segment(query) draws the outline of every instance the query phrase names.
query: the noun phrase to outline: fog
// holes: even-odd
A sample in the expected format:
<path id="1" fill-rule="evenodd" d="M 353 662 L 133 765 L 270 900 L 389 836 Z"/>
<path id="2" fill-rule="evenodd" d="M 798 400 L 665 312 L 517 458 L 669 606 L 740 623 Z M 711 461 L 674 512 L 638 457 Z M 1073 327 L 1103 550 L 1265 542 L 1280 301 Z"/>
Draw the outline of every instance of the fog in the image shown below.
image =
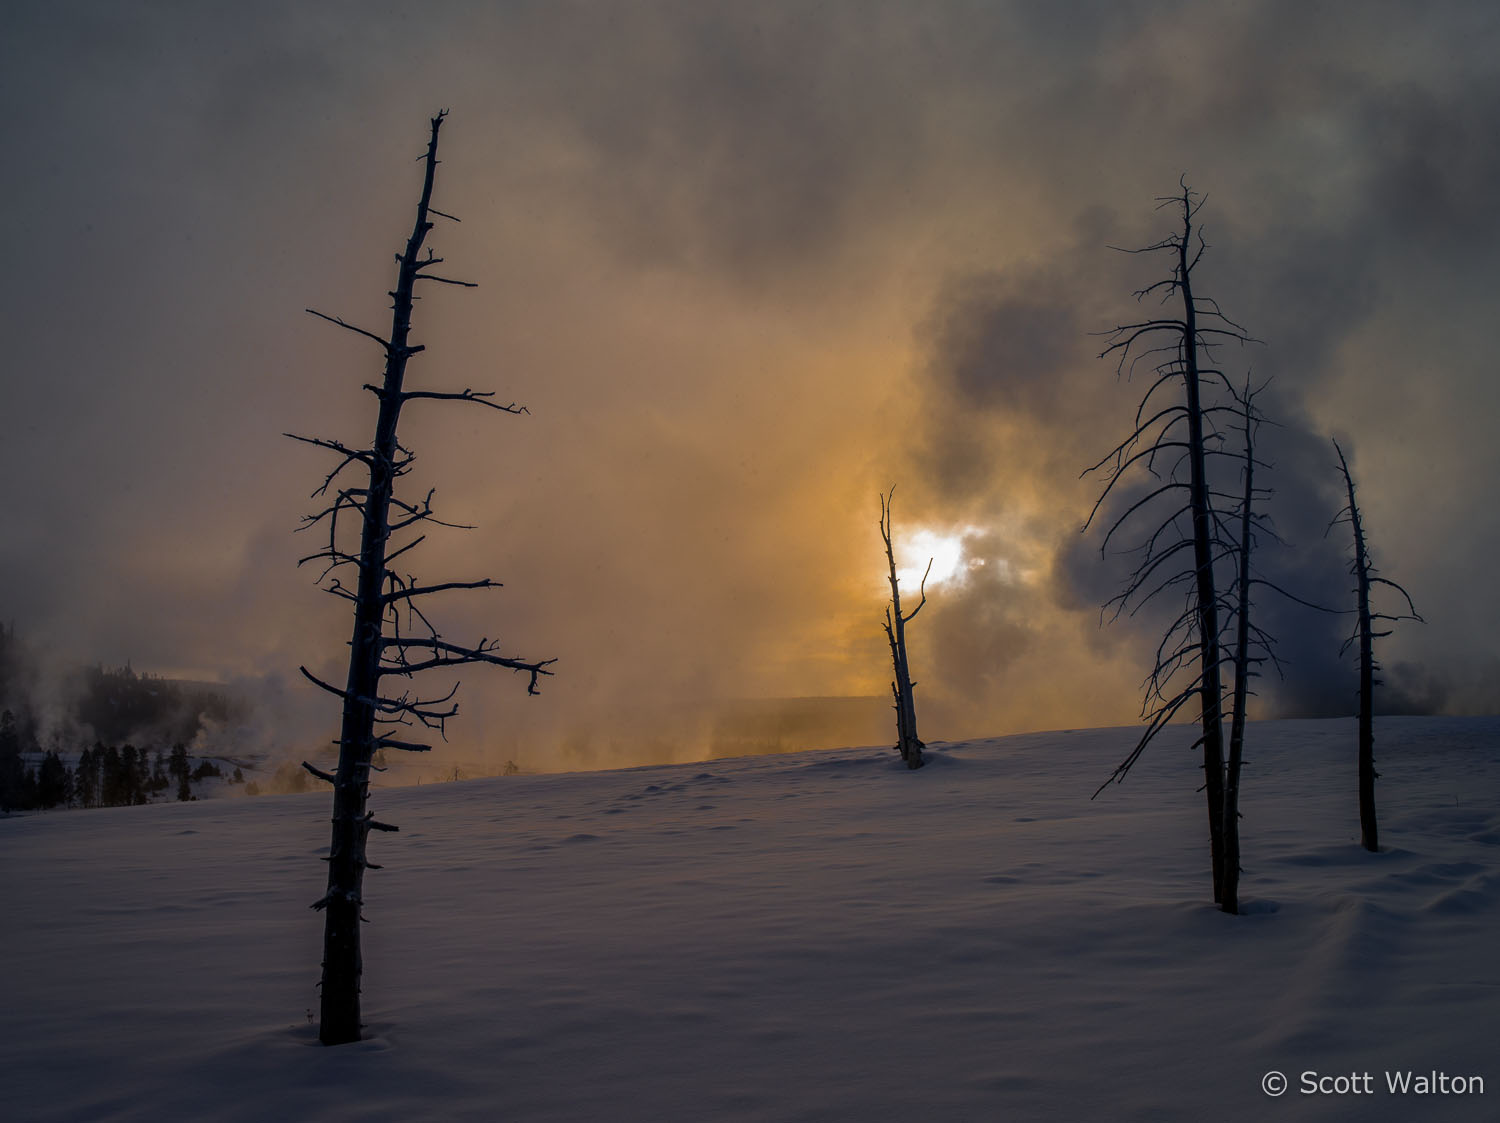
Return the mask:
<path id="1" fill-rule="evenodd" d="M 272 753 L 308 752 L 334 735 L 337 704 L 300 680 L 298 665 L 337 681 L 350 627 L 344 603 L 317 591 L 295 528 L 331 463 L 284 432 L 362 441 L 372 422 L 377 348 L 304 313 L 308 307 L 383 331 L 396 253 L 409 230 L 428 116 L 447 107 L 435 204 L 463 220 L 433 233 L 447 273 L 482 287 L 432 292 L 416 309 L 414 384 L 492 390 L 529 408 L 518 418 L 447 403 L 412 403 L 401 438 L 420 457 L 410 485 L 474 532 L 437 530 L 407 559 L 425 580 L 497 578 L 504 589 L 456 596 L 438 612 L 447 633 L 500 638 L 508 654 L 559 660 L 536 699 L 516 677 L 475 667 L 464 679 L 446 761 L 580 767 L 712 754 L 724 714 L 746 699 L 887 695 L 878 494 L 896 484 L 896 531 L 961 537 L 965 556 L 910 629 L 923 735 L 928 739 L 1130 722 L 1156 621 L 1149 615 L 1101 629 L 1099 606 L 1119 589 L 1120 569 L 1082 529 L 1100 482 L 1079 474 L 1125 435 L 1140 385 L 1118 379 L 1097 334 L 1137 313 L 1131 293 L 1159 276 L 1151 259 L 1117 253 L 1170 232 L 1155 203 L 1185 176 L 1206 198 L 1202 287 L 1264 344 L 1224 357 L 1233 374 L 1268 378 L 1270 512 L 1292 548 L 1266 551 L 1265 567 L 1311 601 L 1348 601 L 1345 542 L 1323 531 L 1341 503 L 1330 435 L 1350 450 L 1377 564 L 1409 590 L 1426 620 L 1384 640 L 1388 705 L 1411 710 L 1494 711 L 1496 588 L 1484 580 L 1500 546 L 1491 339 L 1500 147 L 1500 29 L 1492 5 L 1096 4 L 848 3 L 338 5 L 14 5 L 3 46 L 12 263 L 0 276 L 8 328 L 0 468 L 7 490 L 0 612 L 48 656 L 224 682 L 261 699 L 259 741 Z M 1287 664 L 1287 680 L 1260 685 L 1265 715 L 1350 712 L 1355 677 L 1337 654 L 1347 623 L 1267 598 L 1262 607 Z M 888 737 L 865 715 L 809 736 L 821 743 Z"/>

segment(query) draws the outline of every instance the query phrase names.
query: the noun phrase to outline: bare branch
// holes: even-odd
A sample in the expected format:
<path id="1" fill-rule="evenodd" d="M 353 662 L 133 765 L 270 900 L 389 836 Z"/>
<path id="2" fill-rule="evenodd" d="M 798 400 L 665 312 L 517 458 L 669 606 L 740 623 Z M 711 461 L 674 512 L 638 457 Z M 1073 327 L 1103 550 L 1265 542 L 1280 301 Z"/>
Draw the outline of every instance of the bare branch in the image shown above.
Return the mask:
<path id="1" fill-rule="evenodd" d="M 378 344 L 389 354 L 400 354 L 406 356 L 414 355 L 424 350 L 425 346 L 406 347 L 396 348 L 392 342 L 374 333 L 345 322 L 341 318 L 329 316 L 313 309 L 309 308 L 304 310 L 317 317 L 372 340 Z"/>
<path id="2" fill-rule="evenodd" d="M 317 768 L 304 760 L 301 766 L 312 775 L 331 784 L 336 782 L 335 776 L 329 773 Z"/>
<path id="3" fill-rule="evenodd" d="M 378 748 L 390 748 L 410 752 L 426 752 L 431 750 L 431 746 L 426 744 L 410 742 L 382 736 L 375 738 L 373 743 Z"/>
<path id="4" fill-rule="evenodd" d="M 328 692 L 346 700 L 349 696 L 345 690 L 335 687 L 314 675 L 304 666 L 299 666 L 299 671 L 308 679 L 316 685 Z"/>
<path id="5" fill-rule="evenodd" d="M 408 551 L 414 548 L 426 539 L 423 534 L 392 553 L 388 554 L 385 560 L 387 564 Z"/>
<path id="6" fill-rule="evenodd" d="M 477 283 L 452 279 L 433 274 L 425 273 L 420 273 L 416 276 L 416 280 L 428 280 L 459 287 L 471 288 L 475 288 L 479 287 Z"/>
<path id="7" fill-rule="evenodd" d="M 527 414 L 530 410 L 513 402 L 507 405 L 501 405 L 488 399 L 495 396 L 493 391 L 482 392 L 466 389 L 461 392 L 409 391 L 401 393 L 402 400 L 425 399 L 465 401 L 490 407 L 499 411 L 512 414 Z"/>
<path id="8" fill-rule="evenodd" d="M 381 641 L 384 648 L 395 648 L 400 652 L 402 661 L 378 668 L 378 675 L 384 677 L 394 675 L 409 676 L 418 672 L 435 668 L 486 663 L 529 674 L 528 694 L 538 694 L 538 676 L 553 674 L 548 668 L 558 660 L 554 659 L 532 661 L 496 655 L 497 645 L 483 639 L 476 647 L 466 647 L 433 638 L 414 638 L 400 639 L 386 638 Z M 404 661 L 404 652 L 408 647 L 434 651 L 434 657 L 415 663 Z"/>
<path id="9" fill-rule="evenodd" d="M 412 586 L 397 592 L 384 594 L 381 599 L 388 604 L 418 596 L 423 596 L 442 591 L 457 589 L 483 589 L 503 587 L 502 583 L 487 578 L 476 581 L 461 581 L 447 582 L 421 587 Z"/>
<path id="10" fill-rule="evenodd" d="M 1131 752 L 1101 785 L 1096 790 L 1090 798 L 1094 799 L 1113 783 L 1120 783 L 1148 746 L 1177 713 L 1193 696 L 1195 689 L 1189 689 L 1181 692 L 1154 714 L 1147 728 Z"/>
<path id="11" fill-rule="evenodd" d="M 903 617 L 903 622 L 908 623 L 914 619 L 926 602 L 925 593 L 925 584 L 933 564 L 934 559 L 930 558 L 920 583 L 920 601 L 917 607 Z"/>
<path id="12" fill-rule="evenodd" d="M 1377 617 L 1391 619 L 1409 619 L 1425 623 L 1424 619 L 1416 611 L 1411 597 L 1403 587 L 1395 582 L 1376 576 L 1370 576 L 1370 584 L 1380 584 L 1394 589 L 1401 594 L 1408 606 L 1409 614 L 1397 617 L 1380 617 L 1380 614 L 1376 614 Z"/>

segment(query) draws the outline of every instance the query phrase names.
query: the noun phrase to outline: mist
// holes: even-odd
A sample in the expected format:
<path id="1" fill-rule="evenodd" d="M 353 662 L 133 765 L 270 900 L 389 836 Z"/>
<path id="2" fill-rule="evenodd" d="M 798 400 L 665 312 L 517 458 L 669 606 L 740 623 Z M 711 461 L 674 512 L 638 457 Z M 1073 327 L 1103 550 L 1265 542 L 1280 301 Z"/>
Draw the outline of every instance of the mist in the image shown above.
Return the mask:
<path id="1" fill-rule="evenodd" d="M 1500 466 L 1487 426 L 1500 404 L 1488 334 L 1499 224 L 1490 189 L 1500 168 L 1500 28 L 1490 5 L 1098 5 L 858 3 L 725 5 L 685 3 L 529 5 L 266 4 L 239 11 L 170 3 L 22 5 L 12 14 L 3 52 L 14 264 L 0 275 L 9 320 L 0 475 L 8 484 L 0 613 L 52 657 L 225 683 L 260 701 L 246 739 L 288 758 L 320 752 L 336 734 L 338 708 L 296 672 L 339 680 L 351 622 L 296 560 L 316 548 L 294 530 L 331 463 L 282 433 L 364 439 L 379 352 L 303 312 L 306 307 L 378 330 L 415 197 L 426 118 L 448 108 L 435 205 L 464 220 L 434 233 L 448 272 L 482 287 L 433 293 L 417 307 L 412 378 L 427 387 L 487 389 L 530 410 L 519 418 L 414 402 L 401 438 L 420 457 L 410 485 L 471 532 L 440 530 L 407 558 L 422 578 L 504 582 L 441 606 L 443 629 L 558 663 L 536 699 L 506 673 L 468 673 L 434 770 L 591 767 L 711 756 L 723 745 L 877 743 L 889 735 L 865 706 L 758 737 L 744 707 L 797 698 L 885 699 L 878 494 L 896 484 L 896 530 L 960 537 L 965 562 L 930 595 L 910 638 L 924 738 L 1131 722 L 1155 619 L 1099 626 L 1120 571 L 1081 530 L 1098 488 L 1079 474 L 1123 436 L 1141 386 L 1118 379 L 1096 334 L 1137 313 L 1131 292 L 1155 279 L 1150 261 L 1108 248 L 1149 244 L 1166 232 L 1155 202 L 1183 177 L 1206 196 L 1205 288 L 1262 342 L 1225 365 L 1267 380 L 1270 512 L 1290 548 L 1265 550 L 1263 565 L 1307 601 L 1348 601 L 1331 436 L 1350 450 L 1377 564 L 1409 590 L 1427 622 L 1385 640 L 1386 704 L 1412 712 L 1493 712 L 1498 519 L 1487 491 Z M 1346 623 L 1267 597 L 1261 606 L 1288 668 L 1259 686 L 1265 716 L 1353 712 L 1353 670 L 1337 656 Z"/>

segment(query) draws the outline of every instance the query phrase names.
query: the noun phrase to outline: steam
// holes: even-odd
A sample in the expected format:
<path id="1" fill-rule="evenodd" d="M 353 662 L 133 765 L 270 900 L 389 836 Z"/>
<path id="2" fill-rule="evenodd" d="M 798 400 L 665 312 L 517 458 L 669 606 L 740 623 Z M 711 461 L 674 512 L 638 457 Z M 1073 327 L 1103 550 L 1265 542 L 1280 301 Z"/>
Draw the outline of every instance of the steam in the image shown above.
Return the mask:
<path id="1" fill-rule="evenodd" d="M 431 294 L 419 308 L 413 377 L 434 388 L 492 389 L 532 410 L 521 419 L 415 408 L 403 435 L 443 516 L 479 530 L 436 534 L 409 558 L 420 577 L 505 582 L 438 609 L 445 633 L 502 638 L 508 651 L 560 660 L 538 699 L 501 674 L 468 676 L 434 771 L 619 765 L 717 752 L 723 712 L 745 698 L 885 697 L 875 496 L 899 484 L 898 526 L 964 533 L 965 579 L 938 582 L 910 637 L 925 735 L 940 737 L 1132 721 L 1151 618 L 1098 627 L 1119 575 L 1079 531 L 1095 492 L 1078 474 L 1121 437 L 1141 387 L 1117 382 L 1090 333 L 1120 322 L 1147 263 L 1105 247 L 1148 244 L 1162 233 L 1152 203 L 1185 172 L 1208 196 L 1208 290 L 1266 344 L 1225 362 L 1272 382 L 1266 443 L 1277 523 L 1294 548 L 1264 550 L 1267 573 L 1320 604 L 1348 599 L 1326 436 L 1350 439 L 1378 563 L 1410 590 L 1429 623 L 1392 636 L 1385 653 L 1391 705 L 1471 711 L 1500 705 L 1488 663 L 1500 595 L 1487 575 L 1500 538 L 1485 491 L 1500 469 L 1489 421 L 1500 411 L 1488 326 L 1500 219 L 1488 196 L 1500 158 L 1500 42 L 1460 4 L 1354 22 L 1339 7 L 1254 3 L 1229 12 L 1162 3 L 1083 5 L 1064 18 L 1039 5 L 771 4 L 731 9 L 662 1 L 620 17 L 601 5 L 438 10 L 419 27 L 377 8 L 346 20 L 277 3 L 176 18 L 100 5 L 19 14 L 0 48 L 24 109 L 0 121 L 10 151 L 28 154 L 12 210 L 29 215 L 0 288 L 11 317 L 0 477 L 13 481 L 0 572 L 19 629 L 62 662 L 96 662 L 234 684 L 255 716 L 205 732 L 203 746 L 300 760 L 337 736 L 337 706 L 295 677 L 298 664 L 337 682 L 350 626 L 341 603 L 314 590 L 292 530 L 329 465 L 281 432 L 357 438 L 370 427 L 373 351 L 301 313 L 309 305 L 376 327 L 416 190 L 409 161 L 428 112 L 451 107 L 437 205 L 465 221 L 434 232 L 448 270 L 482 288 Z M 1339 621 L 1266 596 L 1259 606 L 1288 663 L 1287 680 L 1261 683 L 1264 714 L 1346 713 L 1354 703 Z M 866 742 L 881 732 L 852 717 L 837 737 Z"/>

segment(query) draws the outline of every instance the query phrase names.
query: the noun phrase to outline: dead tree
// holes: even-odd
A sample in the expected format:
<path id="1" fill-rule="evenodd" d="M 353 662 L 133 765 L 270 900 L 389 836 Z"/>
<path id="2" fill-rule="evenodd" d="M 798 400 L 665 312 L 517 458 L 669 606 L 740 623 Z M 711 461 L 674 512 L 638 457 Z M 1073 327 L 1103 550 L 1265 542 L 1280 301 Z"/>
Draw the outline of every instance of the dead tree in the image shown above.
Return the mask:
<path id="1" fill-rule="evenodd" d="M 353 604 L 354 619 L 347 682 L 342 688 L 323 681 L 303 667 L 302 674 L 343 703 L 337 770 L 332 775 L 304 761 L 307 771 L 333 785 L 333 813 L 326 893 L 311 907 L 325 912 L 325 932 L 321 987 L 320 1041 L 330 1045 L 360 1040 L 360 927 L 364 871 L 379 868 L 367 858 L 368 832 L 398 829 L 375 819 L 367 807 L 370 775 L 378 749 L 425 752 L 431 747 L 400 735 L 401 726 L 421 726 L 445 737 L 445 722 L 457 713 L 456 686 L 436 698 L 391 689 L 391 679 L 409 680 L 421 671 L 486 663 L 526 675 L 531 695 L 553 660 L 532 661 L 500 655 L 498 643 L 487 638 L 474 644 L 453 642 L 442 636 L 421 608 L 427 597 L 459 590 L 499 588 L 490 578 L 422 584 L 391 565 L 423 540 L 426 525 L 454 526 L 435 517 L 431 491 L 415 502 L 398 496 L 394 484 L 411 469 L 415 455 L 400 444 L 396 430 L 404 404 L 417 399 L 463 402 L 511 414 L 526 412 L 523 406 L 497 404 L 492 392 L 413 390 L 404 388 L 408 360 L 425 349 L 409 342 L 413 306 L 419 282 L 476 287 L 433 272 L 444 260 L 423 247 L 435 217 L 456 220 L 431 205 L 443 111 L 431 120 L 420 199 L 412 232 L 400 254 L 389 335 L 382 336 L 308 308 L 310 313 L 374 342 L 384 354 L 384 380 L 363 386 L 379 403 L 372 444 L 359 446 L 322 438 L 290 436 L 333 453 L 339 461 L 313 495 L 329 500 L 324 509 L 305 517 L 301 530 L 322 526 L 327 534 L 326 546 L 301 560 L 325 564 L 319 579 L 327 591 Z M 360 525 L 357 549 L 343 530 L 354 521 Z M 354 589 L 342 584 L 343 575 L 354 575 Z M 345 486 L 344 472 L 355 471 L 357 478 Z"/>
<path id="2" fill-rule="evenodd" d="M 1265 517 L 1255 509 L 1256 500 L 1270 496 L 1269 490 L 1255 487 L 1255 468 L 1264 466 L 1255 456 L 1255 431 L 1262 420 L 1253 403 L 1257 393 L 1248 382 L 1241 397 L 1243 446 L 1242 492 L 1238 518 L 1238 532 L 1232 613 L 1234 624 L 1234 644 L 1232 658 L 1234 681 L 1223 799 L 1224 854 L 1221 906 L 1225 912 L 1237 913 L 1240 851 L 1238 802 L 1251 678 L 1258 676 L 1258 666 L 1269 660 L 1276 663 L 1273 639 L 1252 620 L 1252 591 L 1257 584 L 1265 584 L 1290 597 L 1278 586 L 1255 576 L 1251 563 L 1259 532 L 1281 541 Z"/>
<path id="3" fill-rule="evenodd" d="M 1359 654 L 1358 788 L 1362 847 L 1371 852 L 1378 852 L 1378 829 L 1373 785 L 1379 774 L 1375 771 L 1373 751 L 1373 693 L 1380 680 L 1374 676 L 1380 668 L 1374 657 L 1374 640 L 1391 634 L 1391 629 L 1375 630 L 1381 622 L 1391 624 L 1404 619 L 1422 621 L 1403 586 L 1379 576 L 1370 559 L 1361 514 L 1356 501 L 1355 484 L 1341 448 L 1335 439 L 1334 444 L 1347 492 L 1347 504 L 1329 527 L 1345 520 L 1352 527 L 1354 555 L 1350 570 L 1356 581 L 1356 627 L 1341 649 L 1341 654 L 1357 642 Z M 1397 591 L 1405 601 L 1408 612 L 1394 615 L 1373 611 L 1371 603 L 1371 589 L 1379 583 Z"/>
<path id="4" fill-rule="evenodd" d="M 919 605 L 908 614 L 902 612 L 898 578 L 892 542 L 891 503 L 895 487 L 881 497 L 881 512 L 880 527 L 887 557 L 891 599 L 885 610 L 884 628 L 890 645 L 894 675 L 892 686 L 898 733 L 897 749 L 910 770 L 925 765 L 923 753 L 925 746 L 918 736 L 914 699 L 914 683 L 911 679 L 906 644 L 906 625 L 915 618 L 925 604 L 925 582 L 932 566 L 931 559 L 922 578 Z"/>
<path id="5" fill-rule="evenodd" d="M 1101 552 L 1106 552 L 1123 527 L 1144 524 L 1146 528 L 1128 551 L 1136 563 L 1123 591 L 1106 604 L 1116 618 L 1127 609 L 1132 616 L 1164 592 L 1182 590 L 1184 605 L 1165 631 L 1145 681 L 1142 717 L 1147 726 L 1134 748 L 1099 789 L 1122 779 L 1154 738 L 1182 710 L 1197 701 L 1208 812 L 1215 901 L 1234 912 L 1235 904 L 1224 897 L 1225 843 L 1225 772 L 1221 618 L 1225 608 L 1215 570 L 1236 554 L 1236 542 L 1218 513 L 1234 507 L 1237 497 L 1213 489 L 1208 466 L 1217 458 L 1229 457 L 1218 422 L 1222 415 L 1236 413 L 1234 389 L 1214 359 L 1217 345 L 1253 342 L 1246 330 L 1226 316 L 1214 299 L 1195 294 L 1193 273 L 1207 247 L 1196 221 L 1201 202 L 1182 182 L 1180 193 L 1159 199 L 1159 209 L 1176 208 L 1181 229 L 1152 245 L 1125 252 L 1170 254 L 1171 273 L 1134 294 L 1138 302 L 1154 297 L 1177 312 L 1121 325 L 1106 333 L 1110 341 L 1100 357 L 1116 356 L 1116 374 L 1130 377 L 1144 364 L 1153 378 L 1137 407 L 1133 432 L 1083 475 L 1101 471 L 1107 480 L 1084 528 L 1091 526 L 1121 482 L 1143 469 L 1150 477 L 1142 494 L 1131 499 L 1102 537 Z M 1158 398 L 1176 388 L 1182 397 Z"/>

